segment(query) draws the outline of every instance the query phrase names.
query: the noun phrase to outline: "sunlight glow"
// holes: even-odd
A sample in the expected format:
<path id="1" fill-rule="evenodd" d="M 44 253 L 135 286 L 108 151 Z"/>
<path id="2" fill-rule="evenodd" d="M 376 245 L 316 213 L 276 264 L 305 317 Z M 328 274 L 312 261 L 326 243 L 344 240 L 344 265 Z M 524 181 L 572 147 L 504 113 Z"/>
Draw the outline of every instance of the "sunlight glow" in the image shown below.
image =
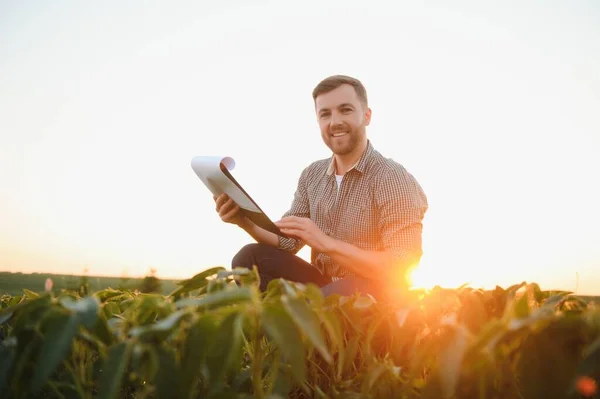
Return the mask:
<path id="1" fill-rule="evenodd" d="M 600 192 L 595 188 L 600 164 L 600 105 L 599 8 L 570 2 L 551 4 L 540 3 L 482 4 L 475 2 L 390 2 L 374 0 L 366 14 L 362 1 L 334 1 L 329 13 L 315 0 L 300 2 L 293 7 L 275 2 L 191 2 L 180 8 L 165 2 L 141 2 L 128 6 L 92 2 L 76 7 L 61 0 L 30 8 L 23 2 L 4 2 L 0 6 L 0 180 L 3 190 L 0 200 L 0 271 L 79 273 L 86 267 L 91 275 L 144 276 L 153 267 L 159 277 L 187 278 L 212 266 L 228 266 L 235 253 L 251 240 L 241 229 L 220 222 L 211 196 L 188 165 L 194 155 L 231 155 L 238 164 L 233 174 L 271 218 L 276 220 L 289 208 L 300 172 L 311 162 L 331 155 L 320 139 L 310 91 L 325 76 L 341 73 L 356 76 L 366 84 L 373 115 L 367 134 L 380 153 L 401 163 L 422 185 L 430 205 L 423 224 L 423 261 L 411 275 L 415 287 L 505 286 L 523 281 L 537 282 L 544 288 L 560 288 L 600 294 Z M 347 40 L 335 40 L 348 26 L 361 27 L 350 32 Z"/>

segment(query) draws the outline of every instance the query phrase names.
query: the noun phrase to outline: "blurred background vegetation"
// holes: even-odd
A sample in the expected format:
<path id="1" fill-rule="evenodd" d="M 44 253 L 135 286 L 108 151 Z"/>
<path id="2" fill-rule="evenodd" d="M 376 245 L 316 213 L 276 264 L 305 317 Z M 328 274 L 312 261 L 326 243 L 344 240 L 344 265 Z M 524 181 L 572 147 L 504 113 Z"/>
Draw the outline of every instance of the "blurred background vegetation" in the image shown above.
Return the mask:
<path id="1" fill-rule="evenodd" d="M 155 276 L 156 270 L 151 268 L 149 274 L 142 278 L 133 278 L 125 276 L 121 277 L 111 277 L 89 276 L 85 273 L 81 275 L 64 275 L 48 273 L 34 273 L 28 274 L 20 273 L 0 272 L 0 295 L 4 294 L 15 295 L 22 295 L 24 289 L 31 290 L 36 292 L 44 290 L 45 282 L 47 278 L 52 279 L 53 283 L 52 291 L 59 292 L 63 289 L 79 292 L 84 295 L 90 292 L 95 292 L 110 287 L 115 289 L 128 290 L 138 290 L 144 293 L 154 292 L 166 295 L 177 288 L 176 282 L 179 280 L 172 280 L 160 279 Z"/>

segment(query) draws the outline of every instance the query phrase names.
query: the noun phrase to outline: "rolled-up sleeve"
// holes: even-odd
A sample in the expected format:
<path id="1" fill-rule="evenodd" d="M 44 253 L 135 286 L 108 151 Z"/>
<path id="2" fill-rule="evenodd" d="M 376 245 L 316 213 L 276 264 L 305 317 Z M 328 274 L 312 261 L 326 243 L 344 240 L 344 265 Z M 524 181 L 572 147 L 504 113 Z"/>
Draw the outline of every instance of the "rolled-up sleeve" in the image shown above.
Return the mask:
<path id="1" fill-rule="evenodd" d="M 422 255 L 422 221 L 428 206 L 427 199 L 424 192 L 416 179 L 402 168 L 400 170 L 394 169 L 388 170 L 378 182 L 376 193 L 376 201 L 379 212 L 379 230 L 381 234 L 381 242 L 385 250 L 393 254 L 397 260 L 396 265 L 400 267 L 410 267 L 418 263 Z"/>
<path id="2" fill-rule="evenodd" d="M 301 174 L 291 207 L 282 217 L 293 216 L 310 218 L 310 210 L 309 199 L 307 191 L 307 180 L 308 168 L 305 168 Z M 283 236 L 278 236 L 279 240 L 279 248 L 296 254 L 305 244 L 300 239 L 281 237 Z"/>

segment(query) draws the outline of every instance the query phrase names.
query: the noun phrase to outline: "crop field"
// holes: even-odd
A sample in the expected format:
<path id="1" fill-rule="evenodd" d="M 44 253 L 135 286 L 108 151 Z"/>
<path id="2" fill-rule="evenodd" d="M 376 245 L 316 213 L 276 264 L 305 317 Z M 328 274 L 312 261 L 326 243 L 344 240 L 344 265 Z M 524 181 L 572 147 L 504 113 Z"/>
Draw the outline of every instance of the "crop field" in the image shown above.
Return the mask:
<path id="1" fill-rule="evenodd" d="M 52 279 L 54 289 L 58 292 L 65 290 L 77 291 L 83 285 L 88 284 L 91 291 L 98 291 L 107 288 L 118 288 L 134 290 L 142 285 L 144 278 L 112 277 L 65 275 L 46 273 L 34 273 L 28 274 L 20 273 L 0 272 L 0 294 L 19 295 L 23 294 L 23 289 L 34 291 L 44 290 L 45 282 L 48 278 Z M 176 288 L 176 280 L 160 279 L 161 285 L 160 292 L 166 295 L 171 292 Z"/>
<path id="2" fill-rule="evenodd" d="M 264 294 L 257 291 L 258 274 L 249 270 L 213 268 L 176 284 L 167 294 L 145 293 L 124 287 L 95 289 L 75 287 L 28 290 L 0 295 L 0 398 L 404 398 L 597 398 L 600 373 L 600 308 L 593 297 L 586 298 L 559 291 L 543 291 L 533 282 L 485 291 L 470 288 L 418 290 L 400 293 L 396 301 L 378 302 L 369 296 L 323 297 L 318 287 L 273 280 Z"/>

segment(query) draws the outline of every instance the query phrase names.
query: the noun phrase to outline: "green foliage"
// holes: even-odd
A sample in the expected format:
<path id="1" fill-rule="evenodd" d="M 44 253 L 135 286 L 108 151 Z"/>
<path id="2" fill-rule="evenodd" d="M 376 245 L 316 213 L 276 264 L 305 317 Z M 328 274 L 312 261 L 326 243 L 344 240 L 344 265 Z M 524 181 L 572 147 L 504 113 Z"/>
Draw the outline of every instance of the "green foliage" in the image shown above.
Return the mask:
<path id="1" fill-rule="evenodd" d="M 138 288 L 140 292 L 145 293 L 160 293 L 162 290 L 162 285 L 161 280 L 154 276 L 145 276 L 142 281 Z"/>
<path id="2" fill-rule="evenodd" d="M 22 296 L 24 289 L 39 291 L 44 290 L 45 282 L 49 277 L 53 282 L 53 292 L 59 293 L 65 290 L 77 292 L 81 289 L 87 289 L 89 293 L 99 291 L 110 287 L 121 290 L 135 290 L 140 288 L 144 280 L 143 278 L 131 278 L 126 276 L 118 277 L 90 276 L 65 275 L 46 273 L 33 273 L 29 274 L 4 272 L 0 271 L 0 295 L 5 294 L 16 296 Z M 161 289 L 160 293 L 166 295 L 173 291 L 177 286 L 177 281 L 169 279 L 160 279 Z"/>
<path id="3" fill-rule="evenodd" d="M 179 283 L 169 296 L 109 288 L 91 293 L 81 290 L 41 293 L 24 290 L 21 296 L 0 295 L 0 398 L 46 397 L 99 398 L 285 398 L 567 398 L 592 397 L 600 371 L 600 310 L 594 303 L 565 292 L 542 291 L 537 284 L 522 284 L 486 291 L 463 287 L 453 290 L 410 291 L 395 303 L 379 303 L 369 296 L 323 298 L 318 288 L 274 279 L 263 294 L 258 291 L 258 276 L 255 271 L 214 268 Z"/>

